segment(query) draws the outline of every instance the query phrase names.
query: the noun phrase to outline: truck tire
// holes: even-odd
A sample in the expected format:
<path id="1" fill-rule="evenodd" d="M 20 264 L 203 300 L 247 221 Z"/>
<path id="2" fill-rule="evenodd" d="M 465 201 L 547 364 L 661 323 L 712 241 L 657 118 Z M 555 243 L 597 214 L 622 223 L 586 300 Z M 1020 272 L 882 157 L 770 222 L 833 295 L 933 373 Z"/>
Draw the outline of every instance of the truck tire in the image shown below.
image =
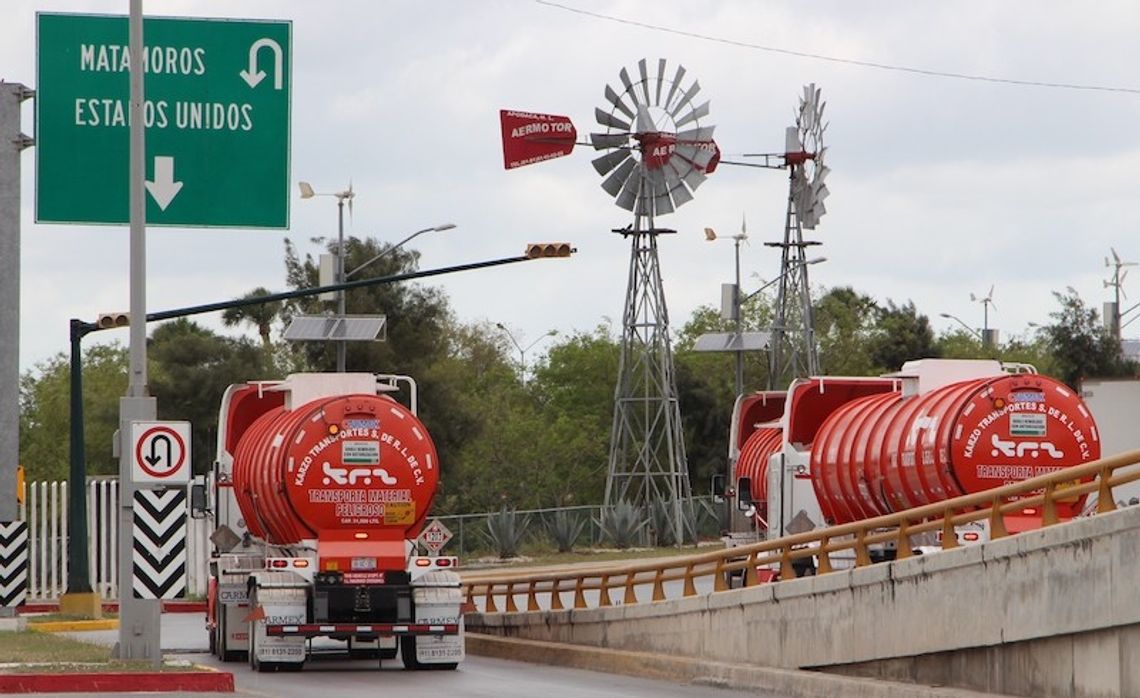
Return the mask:
<path id="1" fill-rule="evenodd" d="M 412 636 L 402 636 L 399 641 L 399 651 L 405 670 L 419 670 L 423 668 L 416 658 L 416 653 L 415 638 Z"/>
<path id="2" fill-rule="evenodd" d="M 406 670 L 456 670 L 458 666 L 457 662 L 447 663 L 425 663 L 419 662 L 416 658 L 416 638 L 413 636 L 403 636 L 399 642 L 400 648 L 400 656 Z"/>
<path id="3" fill-rule="evenodd" d="M 357 641 L 355 637 L 350 637 L 346 640 L 347 646 L 347 652 L 350 660 L 377 660 L 382 659 L 379 649 L 372 647 L 360 647 L 356 646 Z"/>
<path id="4" fill-rule="evenodd" d="M 257 656 L 256 643 L 253 628 L 255 621 L 249 621 L 248 659 L 248 663 L 251 670 L 257 672 L 263 671 L 261 665 L 258 661 Z"/>
<path id="5" fill-rule="evenodd" d="M 215 628 L 217 650 L 214 654 L 224 663 L 228 663 L 242 661 L 246 659 L 242 650 L 230 649 L 227 644 L 228 640 L 228 627 L 225 620 L 226 613 L 223 606 L 222 611 L 218 616 Z"/>

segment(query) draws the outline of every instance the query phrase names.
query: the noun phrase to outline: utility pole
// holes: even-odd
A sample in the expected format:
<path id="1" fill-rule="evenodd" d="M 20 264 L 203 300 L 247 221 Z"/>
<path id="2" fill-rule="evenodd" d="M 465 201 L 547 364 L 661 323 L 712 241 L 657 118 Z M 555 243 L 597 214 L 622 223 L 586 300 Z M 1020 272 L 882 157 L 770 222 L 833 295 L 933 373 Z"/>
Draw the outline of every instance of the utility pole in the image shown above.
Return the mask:
<path id="1" fill-rule="evenodd" d="M 0 298 L 5 299 L 0 305 L 0 484 L 0 537 L 5 548 L 16 550 L 27 548 L 27 525 L 19 521 L 16 488 L 19 453 L 19 345 L 20 269 L 20 198 L 21 152 L 34 142 L 21 132 L 21 103 L 35 94 L 20 83 L 0 83 Z M 23 567 L 23 583 L 18 591 L 14 586 L 0 605 L 0 618 L 14 618 L 15 604 L 21 600 L 26 586 L 27 563 Z M 5 559 L 3 585 L 11 587 L 18 570 L 10 569 Z"/>
<path id="2" fill-rule="evenodd" d="M 133 482 L 131 435 L 134 421 L 153 421 L 157 415 L 157 400 L 148 395 L 146 340 L 146 227 L 144 86 L 142 55 L 144 49 L 142 0 L 131 0 L 129 21 L 130 77 L 129 219 L 130 223 L 130 340 L 127 394 L 121 399 L 118 439 L 120 457 L 119 516 L 119 600 L 120 606 L 119 639 L 113 654 L 120 659 L 147 660 L 154 667 L 160 666 L 162 657 L 161 645 L 160 600 L 135 598 L 132 580 L 134 576 L 134 498 L 138 488 Z"/>

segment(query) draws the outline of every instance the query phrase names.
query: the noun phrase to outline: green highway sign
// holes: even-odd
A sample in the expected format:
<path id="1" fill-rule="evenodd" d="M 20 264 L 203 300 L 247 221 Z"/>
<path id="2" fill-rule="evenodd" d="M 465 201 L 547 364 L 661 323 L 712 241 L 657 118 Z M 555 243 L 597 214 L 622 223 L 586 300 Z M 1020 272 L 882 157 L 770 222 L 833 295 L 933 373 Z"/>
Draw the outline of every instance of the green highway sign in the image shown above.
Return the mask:
<path id="1" fill-rule="evenodd" d="M 262 228 L 289 227 L 291 22 L 153 17 L 144 19 L 144 116 L 146 127 L 147 225 Z M 36 221 L 41 222 L 125 224 L 129 222 L 129 111 L 130 95 L 128 17 L 124 16 L 39 13 L 37 17 L 38 44 L 36 110 Z"/>

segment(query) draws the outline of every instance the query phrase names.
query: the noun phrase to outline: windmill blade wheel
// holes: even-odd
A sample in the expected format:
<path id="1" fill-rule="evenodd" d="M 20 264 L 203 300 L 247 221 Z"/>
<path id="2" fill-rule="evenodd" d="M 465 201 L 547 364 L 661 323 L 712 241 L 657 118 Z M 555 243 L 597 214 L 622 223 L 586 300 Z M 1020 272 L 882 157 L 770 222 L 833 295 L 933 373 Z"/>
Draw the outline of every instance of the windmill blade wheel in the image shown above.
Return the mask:
<path id="1" fill-rule="evenodd" d="M 603 91 L 605 102 L 595 109 L 595 121 L 605 132 L 591 134 L 590 141 L 596 150 L 608 152 L 592 160 L 593 168 L 603 177 L 602 188 L 614 198 L 616 204 L 641 216 L 664 215 L 693 199 L 693 193 L 706 179 L 705 171 L 714 156 L 713 127 L 705 122 L 710 112 L 709 101 L 696 102 L 701 89 L 698 80 L 690 79 L 684 66 L 671 67 L 665 59 L 651 61 L 640 59 L 633 70 L 620 68 L 617 83 L 606 85 Z"/>

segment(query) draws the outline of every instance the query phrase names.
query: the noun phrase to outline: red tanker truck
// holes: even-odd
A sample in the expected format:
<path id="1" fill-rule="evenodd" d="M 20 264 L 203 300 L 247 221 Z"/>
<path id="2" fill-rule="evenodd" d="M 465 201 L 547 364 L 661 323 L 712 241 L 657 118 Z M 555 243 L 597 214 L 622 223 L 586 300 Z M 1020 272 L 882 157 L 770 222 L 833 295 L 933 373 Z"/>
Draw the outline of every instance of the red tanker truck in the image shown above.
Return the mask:
<path id="1" fill-rule="evenodd" d="M 761 392 L 739 397 L 734 410 L 729 455 L 734 490 L 730 490 L 731 524 L 726 540 L 731 545 L 758 536 L 775 537 L 892 513 L 1017 481 L 1098 459 L 1101 451 L 1096 422 L 1078 395 L 1068 387 L 1024 365 L 1003 365 L 997 361 L 925 359 L 907 362 L 899 372 L 880 377 L 816 377 L 795 380 L 786 392 Z M 1011 532 L 1040 526 L 1041 513 L 1030 508 L 1005 520 Z M 980 542 L 988 537 L 984 524 L 969 524 L 957 532 L 962 542 Z M 1081 513 L 1083 497 L 1058 504 L 1058 515 L 1071 517 Z M 873 550 L 873 557 L 890 558 L 892 549 Z"/>
<path id="2" fill-rule="evenodd" d="M 254 382 L 230 386 L 223 396 L 219 418 L 217 457 L 212 476 L 215 529 L 209 571 L 207 622 L 211 651 L 226 662 L 247 658 L 253 670 L 300 669 L 311 653 L 312 639 L 322 637 L 346 642 L 351 656 L 393 659 L 398 651 L 406 669 L 455 668 L 464 657 L 462 604 L 456 557 L 417 555 L 415 540 L 425 524 L 439 482 L 439 460 L 429 432 L 416 416 L 416 383 L 405 376 L 348 373 L 342 374 L 295 374 L 282 381 Z"/>

